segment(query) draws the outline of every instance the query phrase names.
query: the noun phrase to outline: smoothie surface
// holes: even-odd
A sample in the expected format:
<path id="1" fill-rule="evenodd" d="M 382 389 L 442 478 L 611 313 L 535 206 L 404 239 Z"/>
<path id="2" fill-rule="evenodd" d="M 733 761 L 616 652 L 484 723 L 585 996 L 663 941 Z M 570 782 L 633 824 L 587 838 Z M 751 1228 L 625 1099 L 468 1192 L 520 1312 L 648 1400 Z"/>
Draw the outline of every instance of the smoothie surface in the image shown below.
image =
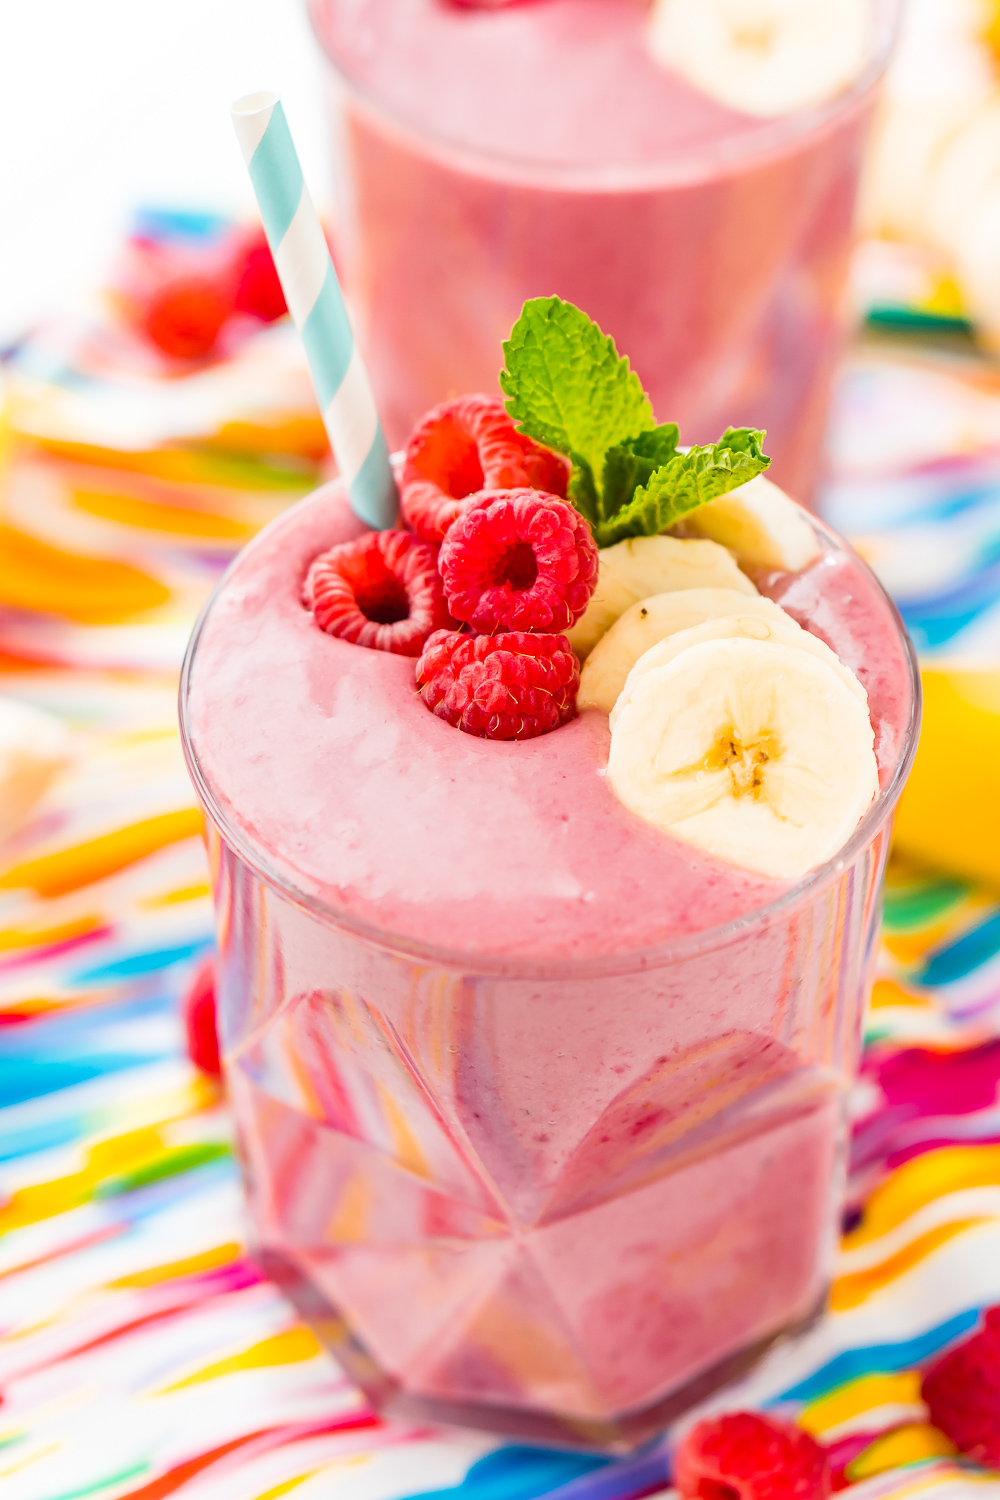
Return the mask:
<path id="1" fill-rule="evenodd" d="M 709 152 L 724 142 L 768 132 L 771 124 L 737 113 L 708 98 L 653 58 L 646 43 L 650 11 L 647 0 L 539 0 L 492 9 L 478 9 L 428 0 L 313 0 L 314 25 L 327 53 L 349 79 L 374 102 L 386 101 L 395 121 L 446 142 L 516 160 L 565 167 L 651 164 Z"/>
<path id="2" fill-rule="evenodd" d="M 492 742 L 465 735 L 430 714 L 415 692 L 415 660 L 350 644 L 321 633 L 300 601 L 302 579 L 316 554 L 364 531 L 335 487 L 328 487 L 271 526 L 237 563 L 212 603 L 197 644 L 187 703 L 188 732 L 201 772 L 223 818 L 264 868 L 349 921 L 453 953 L 558 960 L 630 952 L 747 916 L 781 896 L 786 887 L 723 863 L 648 826 L 620 806 L 604 779 L 610 736 L 606 715 L 588 709 L 566 727 L 524 742 Z M 890 607 L 869 574 L 847 558 L 827 555 L 799 576 L 772 575 L 757 584 L 803 624 L 812 626 L 858 674 L 869 693 L 882 786 L 897 769 L 911 712 L 910 672 Z"/>

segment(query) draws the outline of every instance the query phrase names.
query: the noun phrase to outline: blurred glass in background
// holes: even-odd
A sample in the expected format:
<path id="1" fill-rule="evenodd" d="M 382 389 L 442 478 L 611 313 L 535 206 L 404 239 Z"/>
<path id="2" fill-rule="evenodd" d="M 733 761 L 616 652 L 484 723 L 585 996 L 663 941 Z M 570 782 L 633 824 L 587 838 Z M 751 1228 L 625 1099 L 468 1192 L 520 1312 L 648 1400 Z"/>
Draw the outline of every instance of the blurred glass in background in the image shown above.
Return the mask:
<path id="1" fill-rule="evenodd" d="M 336 199 L 334 234 L 390 442 L 401 443 L 420 413 L 446 397 L 468 389 L 495 390 L 501 344 L 526 298 L 556 293 L 582 307 L 629 357 L 649 392 L 659 421 L 677 421 L 686 442 L 713 442 L 728 425 L 766 427 L 775 480 L 807 500 L 816 481 L 831 375 L 844 335 L 844 296 L 862 151 L 898 10 L 896 0 L 547 0 L 477 7 L 437 0 L 310 0 L 314 28 L 329 58 Z"/>

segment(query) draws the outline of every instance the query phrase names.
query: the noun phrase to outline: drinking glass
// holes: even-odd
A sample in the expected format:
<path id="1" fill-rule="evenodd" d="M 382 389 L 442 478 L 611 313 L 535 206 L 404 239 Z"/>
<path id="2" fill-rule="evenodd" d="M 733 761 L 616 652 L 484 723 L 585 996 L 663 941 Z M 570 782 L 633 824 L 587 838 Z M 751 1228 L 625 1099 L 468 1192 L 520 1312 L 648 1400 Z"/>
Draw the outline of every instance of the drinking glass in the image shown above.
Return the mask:
<path id="1" fill-rule="evenodd" d="M 843 1187 L 847 1094 L 857 1067 L 893 809 L 912 761 L 919 713 L 919 679 L 904 627 L 869 570 L 817 521 L 821 545 L 831 558 L 851 558 L 853 596 L 876 597 L 888 629 L 879 660 L 897 663 L 903 727 L 893 766 L 878 797 L 839 855 L 748 916 L 650 948 L 558 959 L 487 956 L 444 950 L 362 920 L 320 898 L 240 816 L 238 787 L 216 785 L 203 757 L 199 725 L 218 727 L 219 707 L 199 673 L 207 639 L 219 661 L 218 599 L 242 587 L 239 558 L 208 604 L 191 640 L 181 685 L 181 726 L 187 760 L 205 814 L 218 924 L 218 1004 L 222 1051 L 258 1256 L 371 1399 L 394 1415 L 490 1428 L 516 1437 L 619 1451 L 633 1446 L 815 1318 L 824 1305 Z M 285 516 L 248 549 L 269 548 L 280 564 Z M 302 505 L 322 506 L 343 492 L 333 485 Z"/>
<path id="2" fill-rule="evenodd" d="M 728 425 L 766 428 L 774 480 L 807 504 L 816 478 L 831 376 L 845 332 L 845 296 L 857 187 L 866 137 L 894 32 L 899 0 L 873 0 L 869 60 L 849 90 L 824 106 L 764 121 L 721 108 L 647 59 L 643 32 L 649 7 L 640 0 L 542 0 L 481 12 L 431 0 L 309 0 L 314 29 L 326 56 L 334 172 L 336 252 L 390 444 L 402 446 L 415 421 L 436 402 L 468 390 L 496 393 L 499 348 L 527 298 L 557 294 L 581 307 L 629 357 L 650 396 L 658 421 L 677 421 L 686 443 L 714 442 Z M 549 127 L 552 116 L 575 107 L 570 69 L 583 73 L 608 67 L 606 93 L 594 84 L 590 105 L 601 127 L 568 140 Z M 610 137 L 633 92 L 636 118 L 627 138 Z M 429 58 L 446 51 L 453 66 L 423 82 Z M 570 43 L 583 29 L 597 36 L 577 55 Z M 621 63 L 603 61 L 621 35 Z M 652 123 L 676 115 L 677 129 Z"/>

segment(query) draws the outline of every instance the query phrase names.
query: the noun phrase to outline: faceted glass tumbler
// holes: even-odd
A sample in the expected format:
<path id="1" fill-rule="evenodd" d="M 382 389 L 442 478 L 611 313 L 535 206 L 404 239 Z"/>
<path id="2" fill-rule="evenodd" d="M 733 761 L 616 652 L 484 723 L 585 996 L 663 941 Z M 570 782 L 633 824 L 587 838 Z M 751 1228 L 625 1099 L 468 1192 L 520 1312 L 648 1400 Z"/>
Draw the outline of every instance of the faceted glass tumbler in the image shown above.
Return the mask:
<path id="1" fill-rule="evenodd" d="M 225 811 L 202 769 L 188 706 L 200 627 L 190 647 L 180 694 L 185 751 L 206 817 L 218 926 L 218 998 L 222 1051 L 256 1246 L 261 1262 L 375 1403 L 396 1416 L 473 1425 L 526 1439 L 619 1451 L 634 1446 L 710 1391 L 749 1368 L 776 1340 L 805 1328 L 823 1307 L 843 1188 L 847 1091 L 856 1072 L 893 808 L 910 766 L 919 714 L 919 683 L 909 651 L 910 726 L 896 772 L 838 857 L 750 917 L 654 949 L 558 962 L 463 958 L 365 928 L 292 886 Z"/>

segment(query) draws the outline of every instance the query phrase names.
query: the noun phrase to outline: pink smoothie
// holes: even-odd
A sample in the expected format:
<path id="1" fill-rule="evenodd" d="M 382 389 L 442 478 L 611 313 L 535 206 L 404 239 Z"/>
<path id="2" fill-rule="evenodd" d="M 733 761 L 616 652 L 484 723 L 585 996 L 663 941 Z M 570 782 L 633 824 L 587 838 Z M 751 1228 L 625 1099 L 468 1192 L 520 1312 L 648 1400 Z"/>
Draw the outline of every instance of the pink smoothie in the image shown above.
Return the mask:
<path id="1" fill-rule="evenodd" d="M 831 366 L 840 343 L 844 289 L 858 171 L 880 60 L 850 96 L 806 117 L 760 122 L 704 98 L 647 50 L 647 0 L 536 0 L 489 11 L 452 6 L 441 0 L 311 0 L 315 30 L 336 71 L 334 140 L 338 199 L 334 233 L 390 442 L 401 442 L 419 415 L 435 402 L 464 390 L 495 389 L 500 344 L 527 298 L 555 293 L 583 308 L 630 355 L 661 421 L 679 421 L 686 442 L 712 442 L 729 423 L 767 428 L 775 478 L 794 494 L 809 495 L 815 473 Z M 876 0 L 875 13 L 888 12 L 894 0 Z"/>
<path id="2" fill-rule="evenodd" d="M 833 543 L 805 574 L 757 580 L 855 667 L 869 691 L 884 794 L 842 862 L 791 890 L 699 854 L 629 815 L 605 783 L 608 720 L 592 710 L 556 732 L 524 744 L 478 741 L 433 718 L 415 694 L 413 662 L 324 636 L 300 603 L 301 581 L 315 554 L 361 530 L 334 486 L 294 509 L 245 552 L 218 591 L 197 639 L 183 700 L 189 755 L 208 812 L 220 930 L 221 1015 L 228 1069 L 260 1251 L 365 1387 L 394 1409 L 538 1437 L 621 1446 L 636 1440 L 816 1311 L 826 1284 L 843 1143 L 843 1091 L 854 1071 L 891 807 L 911 729 L 914 679 L 893 612 L 870 573 Z"/>
<path id="3" fill-rule="evenodd" d="M 319 632 L 300 602 L 301 581 L 317 553 L 364 530 L 344 503 L 327 493 L 296 509 L 245 554 L 214 604 L 199 645 L 191 724 L 202 766 L 228 820 L 267 857 L 269 868 L 309 895 L 372 930 L 473 956 L 564 958 L 636 951 L 752 913 L 781 894 L 781 885 L 736 869 L 660 834 L 625 811 L 604 780 L 610 737 L 607 716 L 589 709 L 555 735 L 504 745 L 456 732 L 429 713 L 416 694 L 412 659 L 359 648 Z M 874 580 L 849 561 L 829 555 L 801 576 L 765 579 L 765 590 L 825 638 L 868 687 L 883 775 L 895 773 L 910 707 L 905 655 L 890 608 Z"/>

